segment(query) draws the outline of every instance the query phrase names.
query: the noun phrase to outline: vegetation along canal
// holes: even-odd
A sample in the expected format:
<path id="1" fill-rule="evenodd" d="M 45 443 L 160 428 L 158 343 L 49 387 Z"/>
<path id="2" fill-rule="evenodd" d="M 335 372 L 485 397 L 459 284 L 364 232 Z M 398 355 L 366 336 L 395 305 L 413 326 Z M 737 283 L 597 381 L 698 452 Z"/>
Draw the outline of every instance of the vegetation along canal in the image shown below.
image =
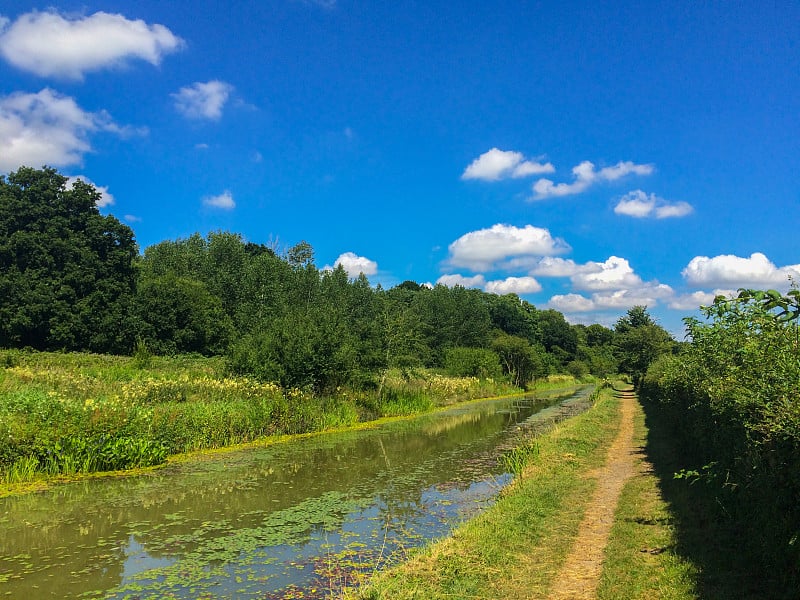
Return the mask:
<path id="1" fill-rule="evenodd" d="M 413 419 L 385 423 L 373 429 L 318 435 L 263 447 L 219 454 L 136 477 L 86 481 L 54 487 L 50 492 L 0 499 L 0 597 L 73 598 L 243 598 L 324 597 L 360 580 L 410 548 L 447 534 L 453 525 L 487 506 L 511 477 L 498 458 L 523 435 L 567 411 L 578 411 L 590 403 L 591 386 L 554 393 L 471 403 Z"/>

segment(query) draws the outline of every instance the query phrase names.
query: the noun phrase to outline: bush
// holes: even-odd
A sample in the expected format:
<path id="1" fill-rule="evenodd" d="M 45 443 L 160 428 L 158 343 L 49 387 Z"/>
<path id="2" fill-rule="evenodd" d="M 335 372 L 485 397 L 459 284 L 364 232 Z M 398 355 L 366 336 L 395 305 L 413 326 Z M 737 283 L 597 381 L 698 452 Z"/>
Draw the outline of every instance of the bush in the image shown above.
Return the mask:
<path id="1" fill-rule="evenodd" d="M 480 348 L 456 347 L 445 350 L 445 369 L 449 375 L 459 377 L 477 377 L 482 379 L 498 377 L 502 374 L 499 356 L 491 350 Z"/>

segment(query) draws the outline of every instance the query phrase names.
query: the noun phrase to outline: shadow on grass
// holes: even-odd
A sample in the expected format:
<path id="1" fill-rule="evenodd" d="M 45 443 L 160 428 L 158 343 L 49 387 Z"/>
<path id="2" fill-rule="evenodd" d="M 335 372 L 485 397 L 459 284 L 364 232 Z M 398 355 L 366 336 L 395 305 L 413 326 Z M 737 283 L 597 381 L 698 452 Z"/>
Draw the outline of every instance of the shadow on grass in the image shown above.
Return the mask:
<path id="1" fill-rule="evenodd" d="M 760 550 L 748 534 L 747 523 L 739 522 L 725 510 L 714 491 L 702 480 L 675 479 L 674 473 L 697 466 L 684 463 L 678 438 L 674 436 L 656 410 L 646 402 L 642 402 L 648 430 L 646 453 L 658 479 L 663 498 L 668 503 L 676 538 L 676 553 L 691 561 L 698 569 L 696 588 L 700 598 L 707 600 L 753 599 L 800 599 L 800 590 L 786 582 L 779 574 L 762 564 Z"/>

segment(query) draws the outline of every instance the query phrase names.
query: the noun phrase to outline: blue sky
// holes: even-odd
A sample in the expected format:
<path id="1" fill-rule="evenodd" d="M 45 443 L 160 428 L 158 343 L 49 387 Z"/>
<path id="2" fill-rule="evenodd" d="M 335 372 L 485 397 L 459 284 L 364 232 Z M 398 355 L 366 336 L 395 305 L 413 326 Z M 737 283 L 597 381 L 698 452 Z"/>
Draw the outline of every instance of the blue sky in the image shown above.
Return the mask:
<path id="1" fill-rule="evenodd" d="M 515 292 L 539 307 L 560 309 L 573 322 L 611 324 L 632 305 L 644 303 L 666 328 L 681 333 L 681 319 L 718 292 L 746 287 L 788 287 L 789 276 L 800 278 L 797 226 L 800 221 L 800 5 L 794 2 L 756 3 L 705 2 L 643 3 L 425 2 L 353 2 L 348 0 L 71 2 L 39 5 L 6 0 L 0 10 L 0 172 L 47 164 L 104 188 L 104 211 L 131 225 L 141 249 L 157 242 L 221 229 L 240 233 L 250 241 L 290 246 L 304 239 L 314 246 L 319 267 L 338 263 L 388 288 L 405 280 L 473 286 L 498 293 Z"/>

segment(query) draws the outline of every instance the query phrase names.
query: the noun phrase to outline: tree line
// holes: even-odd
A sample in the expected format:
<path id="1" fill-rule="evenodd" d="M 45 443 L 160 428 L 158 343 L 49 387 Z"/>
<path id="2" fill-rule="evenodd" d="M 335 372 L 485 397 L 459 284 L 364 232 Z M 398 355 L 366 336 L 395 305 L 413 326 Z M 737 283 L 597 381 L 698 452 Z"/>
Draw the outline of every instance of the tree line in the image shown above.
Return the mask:
<path id="1" fill-rule="evenodd" d="M 644 307 L 634 307 L 610 329 L 601 325 L 570 325 L 558 310 L 542 310 L 513 294 L 498 296 L 478 290 L 438 285 L 429 288 L 408 280 L 390 289 L 371 286 L 364 274 L 352 279 L 341 266 L 325 271 L 315 266 L 313 247 L 304 241 L 286 250 L 244 240 L 240 234 L 221 231 L 158 243 L 139 252 L 132 230 L 112 216 L 102 216 L 96 206 L 100 196 L 95 187 L 79 181 L 68 186 L 67 178 L 50 168 L 23 168 L 0 179 L 0 347 L 130 354 L 136 350 L 163 354 L 227 355 L 231 370 L 292 387 L 308 388 L 321 393 L 343 385 L 380 385 L 380 374 L 391 368 L 426 367 L 444 369 L 452 374 L 483 377 L 508 376 L 517 386 L 554 372 L 603 377 L 620 369 L 636 376 L 644 372 L 647 362 L 675 345 L 668 333 L 653 321 Z"/>

